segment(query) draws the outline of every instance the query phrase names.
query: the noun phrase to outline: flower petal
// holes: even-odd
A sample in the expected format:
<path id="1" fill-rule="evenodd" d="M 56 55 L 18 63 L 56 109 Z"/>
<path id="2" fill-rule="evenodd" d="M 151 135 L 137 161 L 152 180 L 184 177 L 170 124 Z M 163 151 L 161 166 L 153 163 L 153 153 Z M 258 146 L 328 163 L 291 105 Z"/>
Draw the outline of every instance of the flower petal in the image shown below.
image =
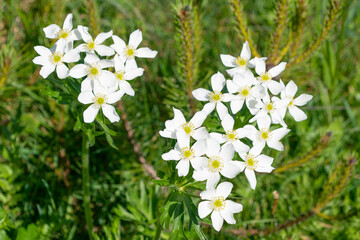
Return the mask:
<path id="1" fill-rule="evenodd" d="M 228 208 L 231 213 L 238 213 L 242 211 L 243 209 L 243 208 L 242 204 L 234 202 L 230 200 L 226 200 L 225 203 L 225 208 Z"/>
<path id="2" fill-rule="evenodd" d="M 220 119 L 222 120 L 227 114 L 228 116 L 228 110 L 226 106 L 221 102 L 218 102 L 216 105 L 216 109 Z"/>
<path id="3" fill-rule="evenodd" d="M 290 108 L 289 109 L 290 114 L 294 117 L 295 121 L 300 122 L 298 121 L 302 121 L 306 119 L 307 119 L 307 115 L 299 108 L 295 106 Z"/>
<path id="4" fill-rule="evenodd" d="M 280 141 L 272 140 L 273 141 L 268 141 L 267 143 L 268 147 L 272 148 L 279 151 L 283 151 L 284 150 L 284 146 L 283 145 Z"/>
<path id="5" fill-rule="evenodd" d="M 220 231 L 222 227 L 224 219 L 223 221 L 223 219 L 218 211 L 213 211 L 213 213 L 211 215 L 212 224 L 214 228 L 216 231 Z"/>
<path id="6" fill-rule="evenodd" d="M 69 75 L 70 76 L 74 78 L 81 78 L 87 75 L 86 68 L 87 70 L 87 65 L 83 64 L 78 64 L 76 65 L 70 70 Z"/>
<path id="7" fill-rule="evenodd" d="M 209 172 L 203 168 L 204 169 L 198 169 L 200 170 L 195 169 L 194 173 L 193 171 L 193 175 L 192 177 L 197 181 L 202 181 L 206 180 L 209 176 Z"/>
<path id="8" fill-rule="evenodd" d="M 233 130 L 233 127 L 235 122 L 233 118 L 232 118 L 230 114 L 228 114 L 224 116 L 221 122 L 221 124 L 225 131 L 229 131 Z"/>
<path id="9" fill-rule="evenodd" d="M 295 99 L 295 105 L 299 106 L 303 106 L 313 98 L 314 97 L 308 94 L 301 94 L 300 96 Z"/>
<path id="10" fill-rule="evenodd" d="M 190 136 L 186 134 L 184 130 L 182 129 L 180 129 L 176 131 L 176 136 L 178 143 L 181 148 L 186 147 L 188 147 L 190 143 Z"/>
<path id="11" fill-rule="evenodd" d="M 69 70 L 65 64 L 61 64 L 56 67 L 56 71 L 58 78 L 63 79 L 67 77 L 69 72 Z"/>
<path id="12" fill-rule="evenodd" d="M 101 56 L 111 56 L 115 54 L 115 53 L 113 49 L 107 46 L 103 45 L 98 45 L 95 47 L 95 51 Z"/>
<path id="13" fill-rule="evenodd" d="M 44 34 L 45 32 L 45 37 L 48 38 L 53 39 L 57 38 L 57 34 L 61 29 L 58 25 L 54 24 L 52 24 L 48 26 L 44 28 L 43 27 Z"/>
<path id="14" fill-rule="evenodd" d="M 100 75 L 99 80 L 102 86 L 107 89 L 110 88 L 114 87 L 117 81 L 116 75 L 115 74 L 111 72 L 106 70 L 102 70 L 101 77 Z"/>
<path id="15" fill-rule="evenodd" d="M 206 183 L 206 189 L 208 189 L 215 188 L 215 187 L 218 183 L 220 180 L 220 174 L 218 172 L 212 173 L 212 172 L 208 174 L 207 182 Z"/>
<path id="16" fill-rule="evenodd" d="M 226 83 L 227 89 L 229 92 L 230 93 L 236 93 L 239 89 L 239 85 L 235 83 L 235 82 L 231 80 L 227 80 Z"/>
<path id="17" fill-rule="evenodd" d="M 81 83 L 81 92 L 88 91 L 92 91 L 93 87 L 93 81 L 89 78 L 84 79 Z"/>
<path id="18" fill-rule="evenodd" d="M 283 89 L 283 86 L 278 82 L 273 80 L 269 80 L 267 85 L 271 93 L 275 95 L 279 94 Z"/>
<path id="19" fill-rule="evenodd" d="M 93 103 L 94 94 L 90 91 L 86 91 L 84 92 L 80 92 L 80 94 L 78 96 L 78 100 L 80 103 L 87 104 Z"/>
<path id="20" fill-rule="evenodd" d="M 194 125 L 195 129 L 201 126 L 205 120 L 207 116 L 207 114 L 205 112 L 201 111 L 197 112 L 196 112 L 189 122 L 190 122 Z"/>
<path id="21" fill-rule="evenodd" d="M 120 118 L 116 112 L 114 107 L 110 105 L 106 104 L 103 104 L 102 106 L 102 110 L 104 114 L 110 121 L 110 122 L 114 123 L 112 122 L 117 122 L 121 119 Z"/>
<path id="22" fill-rule="evenodd" d="M 49 58 L 48 57 L 52 54 L 51 50 L 43 46 L 35 46 L 34 48 L 37 53 L 41 56 Z"/>
<path id="23" fill-rule="evenodd" d="M 269 116 L 268 115 L 264 115 L 264 116 L 258 119 L 257 120 L 257 124 L 259 129 L 268 129 L 270 128 L 271 120 Z"/>
<path id="24" fill-rule="evenodd" d="M 126 71 L 125 76 L 126 80 L 131 80 L 137 77 L 139 77 L 143 75 L 144 71 L 144 69 L 142 68 L 134 68 L 136 69 L 131 69 Z"/>
<path id="25" fill-rule="evenodd" d="M 117 102 L 121 99 L 124 94 L 124 92 L 122 91 L 117 91 L 112 93 L 111 93 L 107 95 L 108 100 L 107 103 L 112 104 Z"/>
<path id="26" fill-rule="evenodd" d="M 49 59 L 46 57 L 40 56 L 35 57 L 32 61 L 35 63 L 35 64 L 43 66 L 48 65 L 50 64 Z"/>
<path id="27" fill-rule="evenodd" d="M 282 139 L 286 134 L 290 132 L 290 129 L 288 129 L 284 127 L 281 128 L 277 129 L 276 129 L 272 131 L 272 138 L 273 140 L 277 140 L 277 141 Z"/>
<path id="28" fill-rule="evenodd" d="M 192 90 L 192 94 L 196 100 L 197 99 L 199 101 L 209 101 L 209 97 L 210 91 L 206 89 L 202 88 L 199 88 L 197 89 L 193 91 Z"/>
<path id="29" fill-rule="evenodd" d="M 229 162 L 224 162 L 224 166 L 222 170 L 220 172 L 222 175 L 228 178 L 233 178 L 237 176 L 241 171 L 239 170 L 241 170 L 237 165 L 232 162 L 234 161 L 227 161 Z"/>
<path id="30" fill-rule="evenodd" d="M 236 58 L 230 55 L 226 54 L 220 54 L 220 57 L 223 64 L 227 67 L 235 67 L 236 65 L 234 63 Z"/>
<path id="31" fill-rule="evenodd" d="M 243 45 L 242 50 L 240 56 L 242 58 L 248 61 L 249 61 L 251 57 L 251 53 L 248 42 L 247 40 Z"/>
<path id="32" fill-rule="evenodd" d="M 256 56 L 255 61 L 255 70 L 258 75 L 261 75 L 265 73 L 266 69 L 266 67 L 265 60 L 261 58 L 257 58 Z"/>
<path id="33" fill-rule="evenodd" d="M 176 161 L 181 159 L 180 153 L 179 151 L 172 149 L 174 150 L 170 150 L 169 152 L 162 154 L 162 159 L 167 161 L 168 160 L 174 160 Z"/>
<path id="34" fill-rule="evenodd" d="M 221 91 L 223 88 L 225 84 L 225 79 L 224 75 L 219 72 L 215 73 L 217 74 L 212 75 L 211 80 L 211 84 L 213 91 L 217 91 L 221 92 Z"/>
<path id="35" fill-rule="evenodd" d="M 99 45 L 102 44 L 105 40 L 109 38 L 113 35 L 113 31 L 111 30 L 108 32 L 106 32 L 98 34 L 94 41 L 97 44 L 95 45 Z"/>
<path id="36" fill-rule="evenodd" d="M 294 97 L 298 89 L 297 85 L 291 80 L 286 86 L 285 88 L 285 92 L 287 96 L 291 96 Z"/>
<path id="37" fill-rule="evenodd" d="M 249 151 L 250 150 L 249 146 L 248 146 L 240 141 L 241 140 L 238 140 L 232 143 L 236 152 L 241 153 L 245 153 Z"/>
<path id="38" fill-rule="evenodd" d="M 122 91 L 128 95 L 130 96 L 134 96 L 135 94 L 134 90 L 133 89 L 130 84 L 131 83 L 126 82 L 128 81 L 122 80 L 119 83 L 119 87 L 121 91 Z"/>
<path id="39" fill-rule="evenodd" d="M 226 144 L 222 146 L 220 151 L 219 156 L 225 161 L 229 161 L 233 159 L 234 155 L 234 148 L 232 144 Z"/>
<path id="40" fill-rule="evenodd" d="M 165 123 L 166 129 L 170 130 L 174 130 L 180 127 L 182 124 L 186 123 L 186 120 L 182 112 L 179 110 L 175 108 L 173 108 L 174 116 L 175 117 L 171 120 L 167 120 Z"/>
<path id="41" fill-rule="evenodd" d="M 230 103 L 230 107 L 233 114 L 235 114 L 240 111 L 243 106 L 244 100 L 240 99 L 235 99 L 237 100 L 232 100 Z"/>
<path id="42" fill-rule="evenodd" d="M 223 219 L 229 224 L 234 224 L 236 223 L 236 219 L 235 221 L 232 211 L 231 213 L 229 207 L 226 206 L 226 201 L 225 203 L 225 208 L 222 210 L 220 210 L 220 214 Z"/>
<path id="43" fill-rule="evenodd" d="M 204 218 L 209 215 L 212 211 L 212 209 L 210 207 L 210 201 L 203 201 L 199 203 L 198 208 L 198 214 L 201 219 Z"/>
<path id="44" fill-rule="evenodd" d="M 194 150 L 194 155 L 196 156 L 200 156 L 205 154 L 206 150 L 206 141 L 204 140 L 198 140 L 200 141 L 196 141 L 191 148 Z"/>
<path id="45" fill-rule="evenodd" d="M 196 157 L 192 159 L 191 158 L 190 162 L 192 166 L 195 170 L 199 170 L 204 167 L 208 164 L 208 159 L 205 157 Z"/>
<path id="46" fill-rule="evenodd" d="M 64 21 L 63 25 L 63 29 L 66 29 L 71 30 L 73 28 L 73 24 L 72 22 L 73 16 L 71 12 L 70 14 L 68 14 Z"/>
<path id="47" fill-rule="evenodd" d="M 123 56 L 124 53 L 123 53 L 125 46 L 126 48 L 126 43 L 119 37 L 115 35 L 112 36 L 112 37 L 114 44 L 113 43 L 110 47 L 116 51 L 120 56 Z"/>
<path id="48" fill-rule="evenodd" d="M 250 184 L 250 187 L 254 190 L 255 190 L 256 184 L 257 183 L 255 174 L 254 170 L 251 170 L 247 168 L 245 170 L 245 174 L 247 179 Z"/>
<path id="49" fill-rule="evenodd" d="M 85 41 L 83 42 L 87 42 L 92 41 L 92 38 L 88 31 L 88 28 L 84 26 L 79 25 L 77 28 L 81 35 L 83 40 Z"/>
<path id="50" fill-rule="evenodd" d="M 130 34 L 129 41 L 129 45 L 130 45 L 136 49 L 137 49 L 139 45 L 142 41 L 142 32 L 138 29 L 136 30 Z"/>
<path id="51" fill-rule="evenodd" d="M 210 103 L 205 104 L 202 110 L 204 112 L 208 115 L 215 109 L 216 104 L 212 102 L 208 102 Z"/>
<path id="52" fill-rule="evenodd" d="M 196 140 L 200 140 L 207 139 L 209 135 L 209 134 L 206 129 L 205 127 L 201 127 L 197 129 L 196 129 L 192 135 L 192 137 Z"/>
<path id="53" fill-rule="evenodd" d="M 233 187 L 233 184 L 229 182 L 223 182 L 219 184 L 216 189 L 215 196 L 221 196 L 225 199 L 229 196 Z"/>
<path id="54" fill-rule="evenodd" d="M 220 145 L 215 139 L 211 138 L 209 138 L 206 143 L 207 145 L 206 154 L 208 157 L 217 156 L 219 155 L 220 151 Z"/>
<path id="55" fill-rule="evenodd" d="M 80 59 L 80 55 L 78 50 L 77 49 L 73 49 L 69 51 L 64 55 L 64 56 L 62 60 L 67 63 L 78 62 Z"/>
<path id="56" fill-rule="evenodd" d="M 137 53 L 136 57 L 143 58 L 152 58 L 156 57 L 156 56 L 158 52 L 147 47 L 145 47 L 137 49 Z"/>
<path id="57" fill-rule="evenodd" d="M 178 171 L 178 175 L 179 177 L 186 176 L 189 172 L 189 170 L 190 164 L 188 160 L 180 160 L 176 166 L 176 168 Z"/>
<path id="58" fill-rule="evenodd" d="M 286 66 L 286 62 L 282 62 L 276 66 L 272 68 L 268 71 L 271 76 L 274 77 L 278 76 L 280 73 L 284 71 Z"/>
<path id="59" fill-rule="evenodd" d="M 207 190 L 201 192 L 200 195 L 201 199 L 211 200 L 215 195 L 216 190 L 213 188 L 209 189 L 205 189 Z"/>
<path id="60" fill-rule="evenodd" d="M 211 138 L 213 138 L 219 142 L 221 144 L 226 142 L 227 140 L 224 136 L 223 134 L 217 133 L 211 133 L 209 134 Z"/>
<path id="61" fill-rule="evenodd" d="M 93 104 L 89 106 L 83 113 L 84 122 L 86 123 L 90 123 L 93 122 L 99 110 L 99 108 L 98 108 Z"/>

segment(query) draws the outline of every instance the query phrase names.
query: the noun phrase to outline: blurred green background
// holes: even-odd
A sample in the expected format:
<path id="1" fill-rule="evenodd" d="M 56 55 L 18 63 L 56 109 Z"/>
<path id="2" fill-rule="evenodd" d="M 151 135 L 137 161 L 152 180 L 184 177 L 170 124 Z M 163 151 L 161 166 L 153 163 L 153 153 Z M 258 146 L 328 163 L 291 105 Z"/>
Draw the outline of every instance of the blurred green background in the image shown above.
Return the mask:
<path id="1" fill-rule="evenodd" d="M 185 92 L 181 92 L 182 81 L 179 57 L 182 51 L 175 22 L 178 11 L 173 9 L 173 5 L 185 7 L 181 2 L 161 0 L 104 0 L 100 1 L 18 0 L 1 0 L 0 5 L 0 225 L 0 239 L 88 239 L 82 203 L 81 172 L 81 134 L 72 130 L 76 121 L 69 108 L 44 94 L 45 88 L 60 89 L 55 76 L 45 79 L 39 76 L 39 67 L 31 62 L 36 55 L 33 47 L 37 45 L 51 46 L 53 42 L 45 38 L 42 28 L 54 23 L 61 26 L 67 14 L 72 11 L 74 27 L 84 25 L 101 32 L 113 30 L 115 34 L 125 39 L 136 29 L 142 29 L 144 41 L 142 45 L 158 51 L 158 56 L 154 60 L 139 59 L 137 64 L 145 69 L 145 75 L 132 82 L 136 97 L 124 97 L 125 110 L 134 129 L 136 141 L 141 145 L 142 155 L 160 172 L 170 171 L 160 155 L 170 150 L 173 144 L 157 134 L 164 126 L 164 121 L 173 117 L 171 108 L 174 104 L 189 116 L 191 115 Z M 233 193 L 244 206 L 243 212 L 235 215 L 236 225 L 225 225 L 219 234 L 206 224 L 202 228 L 209 239 L 236 239 L 241 238 L 262 239 L 360 239 L 360 165 L 357 160 L 360 140 L 360 65 L 359 61 L 360 37 L 360 0 L 347 0 L 343 5 L 327 38 L 309 57 L 287 68 L 280 78 L 286 83 L 292 79 L 299 87 L 299 93 L 310 93 L 315 97 L 304 109 L 309 119 L 299 124 L 287 117 L 291 132 L 284 140 L 285 152 L 267 151 L 275 158 L 273 166 L 283 170 L 270 174 L 258 175 L 258 185 L 256 191 L 251 190 L 243 173 L 233 180 L 234 186 Z M 122 239 L 153 239 L 165 196 L 160 187 L 154 184 L 144 171 L 128 139 L 122 121 L 112 126 L 120 135 L 113 140 L 119 151 L 110 147 L 104 135 L 97 137 L 96 143 L 90 150 L 90 174 L 91 204 L 95 233 L 102 239 L 120 239 L 120 231 Z M 192 87 L 206 87 L 210 76 L 218 71 L 225 73 L 226 68 L 222 65 L 219 55 L 224 52 L 235 56 L 240 53 L 243 41 L 237 33 L 232 10 L 227 0 L 193 2 L 199 13 L 199 29 L 201 33 L 198 72 Z M 257 49 L 261 56 L 269 56 L 271 37 L 277 26 L 275 0 L 243 0 L 243 9 Z M 283 60 L 299 54 L 320 34 L 328 6 L 327 0 L 306 1 L 307 13 L 304 19 L 304 32 L 299 49 L 289 49 Z M 294 27 L 296 0 L 289 0 L 289 12 L 287 26 Z M 190 239 L 197 239 L 197 235 L 185 226 L 185 235 Z M 161 239 L 171 239 L 171 230 L 163 229 Z M 285 30 L 279 41 L 282 47 L 289 32 Z M 197 109 L 201 110 L 201 104 L 196 103 Z M 176 92 L 170 88 L 180 86 Z"/>

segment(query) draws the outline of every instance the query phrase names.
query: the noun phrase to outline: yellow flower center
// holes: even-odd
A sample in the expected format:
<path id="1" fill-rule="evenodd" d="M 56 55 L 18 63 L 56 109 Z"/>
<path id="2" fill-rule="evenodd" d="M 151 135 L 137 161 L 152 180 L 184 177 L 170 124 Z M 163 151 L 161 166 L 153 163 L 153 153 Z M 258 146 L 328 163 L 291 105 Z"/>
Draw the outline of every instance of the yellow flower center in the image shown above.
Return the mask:
<path id="1" fill-rule="evenodd" d="M 107 96 L 103 94 L 98 94 L 94 97 L 93 101 L 95 105 L 95 106 L 99 108 L 100 107 L 107 102 Z"/>
<path id="2" fill-rule="evenodd" d="M 95 42 L 93 41 L 89 41 L 86 45 L 86 46 L 89 51 L 94 50 L 95 46 Z"/>
<path id="3" fill-rule="evenodd" d="M 240 67 L 244 67 L 247 66 L 247 61 L 243 58 L 241 58 L 240 56 L 236 58 L 235 63 L 237 65 Z"/>
<path id="4" fill-rule="evenodd" d="M 263 82 L 266 82 L 272 79 L 271 75 L 267 72 L 266 73 L 260 76 L 260 80 Z"/>
<path id="5" fill-rule="evenodd" d="M 61 38 L 66 39 L 69 35 L 70 31 L 67 29 L 61 29 L 57 34 L 57 38 L 59 39 Z"/>
<path id="6" fill-rule="evenodd" d="M 191 160 L 194 156 L 195 153 L 194 150 L 188 147 L 185 147 L 181 149 L 182 160 L 183 159 Z"/>
<path id="7" fill-rule="evenodd" d="M 92 69 L 91 67 L 90 73 L 93 75 L 97 75 L 98 73 L 98 69 L 94 67 Z"/>
<path id="8" fill-rule="evenodd" d="M 125 80 L 124 77 L 125 72 L 123 71 L 117 71 L 115 74 L 117 78 L 119 81 L 124 80 Z"/>
<path id="9" fill-rule="evenodd" d="M 87 72 L 87 76 L 91 78 L 92 79 L 97 79 L 101 74 L 101 67 L 96 63 L 92 63 L 94 64 L 89 65 L 86 71 Z"/>
<path id="10" fill-rule="evenodd" d="M 210 204 L 210 208 L 214 210 L 215 211 L 219 211 L 224 209 L 225 207 L 225 201 L 224 197 L 220 196 L 216 197 L 215 197 L 211 200 Z"/>
<path id="11" fill-rule="evenodd" d="M 218 156 L 213 156 L 208 159 L 208 167 L 211 172 L 218 172 L 222 170 L 224 166 L 224 164 L 223 159 Z"/>
<path id="12" fill-rule="evenodd" d="M 274 104 L 274 103 L 271 102 L 265 105 L 267 106 L 265 107 L 266 111 L 270 113 L 275 112 L 273 111 L 277 109 L 276 108 Z"/>
<path id="13" fill-rule="evenodd" d="M 222 93 L 218 91 L 213 91 L 215 92 L 211 92 L 209 96 L 209 101 L 212 102 L 217 102 L 221 101 L 223 97 Z"/>
<path id="14" fill-rule="evenodd" d="M 183 124 L 183 129 L 187 135 L 192 135 L 195 129 L 194 125 L 190 122 L 186 122 L 188 123 Z"/>
<path id="15" fill-rule="evenodd" d="M 49 59 L 52 64 L 57 65 L 61 63 L 62 63 L 62 59 L 63 55 L 61 52 L 55 52 L 51 55 L 50 55 Z"/>
<path id="16" fill-rule="evenodd" d="M 260 141 L 269 141 L 271 139 L 271 135 L 272 135 L 270 130 L 268 129 L 264 129 L 266 128 L 262 129 L 261 129 L 259 133 L 258 137 Z"/>
<path id="17" fill-rule="evenodd" d="M 243 99 L 245 99 L 250 96 L 250 87 L 248 86 L 244 86 L 240 88 L 238 92 L 238 95 Z"/>
<path id="18" fill-rule="evenodd" d="M 245 160 L 247 167 L 248 168 L 251 170 L 257 169 L 256 168 L 258 164 L 258 160 L 253 156 L 254 155 L 248 154 L 246 158 L 246 162 Z"/>
<path id="19" fill-rule="evenodd" d="M 289 103 L 288 102 L 288 107 L 292 108 L 296 106 L 295 105 L 293 97 L 289 96 L 286 96 L 290 99 L 291 99 Z"/>
<path id="20" fill-rule="evenodd" d="M 232 142 L 238 140 L 239 138 L 236 131 L 232 130 L 230 130 L 226 132 L 226 138 L 230 141 Z"/>
<path id="21" fill-rule="evenodd" d="M 124 52 L 126 57 L 129 59 L 131 59 L 135 57 L 136 53 L 136 49 L 130 45 L 127 45 Z"/>

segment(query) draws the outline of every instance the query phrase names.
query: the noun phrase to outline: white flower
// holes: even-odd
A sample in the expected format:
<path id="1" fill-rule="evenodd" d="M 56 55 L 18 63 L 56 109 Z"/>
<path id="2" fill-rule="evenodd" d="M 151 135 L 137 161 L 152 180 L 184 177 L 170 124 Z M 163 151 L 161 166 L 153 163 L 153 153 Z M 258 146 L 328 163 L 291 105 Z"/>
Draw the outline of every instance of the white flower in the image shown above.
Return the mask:
<path id="1" fill-rule="evenodd" d="M 73 30 L 73 25 L 72 20 L 73 16 L 71 12 L 70 14 L 68 14 L 63 24 L 63 28 L 61 28 L 57 25 L 56 24 L 52 24 L 44 28 L 43 28 L 46 38 L 54 39 L 58 39 L 58 41 L 65 41 L 65 52 L 67 52 L 73 48 L 73 41 L 81 39 L 81 36 L 78 30 L 76 29 Z"/>
<path id="2" fill-rule="evenodd" d="M 188 175 L 189 171 L 190 163 L 189 165 L 189 161 L 194 169 L 199 169 L 207 163 L 207 158 L 205 157 L 201 157 L 201 155 L 205 154 L 206 147 L 206 143 L 205 140 L 200 140 L 195 143 L 191 148 L 189 144 L 185 145 L 181 145 L 182 143 L 183 142 L 176 143 L 175 148 L 167 153 L 163 154 L 162 157 L 165 160 L 172 160 L 179 161 L 176 167 L 177 170 L 178 168 L 178 173 L 179 177 Z"/>
<path id="3" fill-rule="evenodd" d="M 192 137 L 196 140 L 200 140 L 208 138 L 208 133 L 205 127 L 200 127 L 205 120 L 207 116 L 207 114 L 201 111 L 196 113 L 188 123 L 180 110 L 173 108 L 174 114 L 174 119 L 165 121 L 165 130 L 158 132 L 162 137 L 169 138 L 177 139 L 180 146 L 184 146 L 188 145 L 190 141 L 190 137 Z"/>
<path id="4" fill-rule="evenodd" d="M 96 86 L 93 91 L 82 91 L 78 97 L 78 101 L 84 104 L 92 104 L 83 112 L 84 122 L 89 123 L 93 122 L 100 109 L 102 109 L 103 114 L 112 122 L 117 122 L 121 119 L 116 112 L 115 109 L 111 104 L 118 102 L 124 94 L 122 91 L 118 91 L 114 92 L 100 87 L 101 86 Z"/>
<path id="5" fill-rule="evenodd" d="M 267 115 L 271 116 L 272 123 L 278 124 L 276 123 L 278 123 L 285 127 L 287 126 L 283 119 L 284 118 L 281 114 L 281 113 L 284 109 L 286 110 L 287 105 L 288 104 L 276 97 L 272 97 L 272 101 L 270 100 L 270 96 L 266 95 L 256 106 L 259 110 L 253 118 L 248 121 L 251 123 L 260 119 Z"/>
<path id="6" fill-rule="evenodd" d="M 261 153 L 262 149 L 265 147 L 265 143 L 269 147 L 279 151 L 283 151 L 284 150 L 284 146 L 283 145 L 280 141 L 290 130 L 285 127 L 280 128 L 272 131 L 268 128 L 270 128 L 271 121 L 269 116 L 265 115 L 264 117 L 257 120 L 257 125 L 260 130 L 258 130 L 252 125 L 247 125 L 243 127 L 244 132 L 245 131 L 249 131 L 246 133 L 247 138 L 251 139 L 253 142 L 253 147 L 257 148 Z"/>
<path id="7" fill-rule="evenodd" d="M 215 133 L 210 133 L 210 136 L 216 139 L 220 144 L 224 143 L 233 145 L 234 149 L 239 153 L 246 152 L 248 152 L 250 148 L 239 140 L 239 139 L 244 138 L 247 131 L 242 131 L 242 127 L 235 130 L 233 129 L 234 125 L 234 119 L 228 114 L 222 119 L 221 124 L 223 127 L 226 133 L 225 134 Z"/>
<path id="8" fill-rule="evenodd" d="M 33 60 L 34 64 L 43 65 L 40 71 L 40 75 L 44 78 L 46 78 L 56 69 L 57 76 L 61 79 L 67 78 L 69 71 L 68 67 L 63 63 L 70 63 L 79 61 L 80 57 L 78 50 L 74 49 L 64 53 L 65 43 L 64 41 L 60 41 L 52 47 L 54 48 L 49 49 L 45 47 L 41 46 L 35 46 L 34 49 L 40 56 L 35 57 Z"/>
<path id="9" fill-rule="evenodd" d="M 257 84 L 256 80 L 252 72 L 248 71 L 236 74 L 233 79 L 226 82 L 228 91 L 232 94 L 234 94 L 230 102 L 230 107 L 234 115 L 243 107 L 244 101 L 247 107 L 253 116 L 259 109 L 255 107 L 259 99 L 263 98 L 266 94 L 266 89 L 259 84 Z"/>
<path id="10" fill-rule="evenodd" d="M 243 206 L 241 204 L 225 199 L 229 196 L 233 186 L 233 184 L 229 182 L 223 182 L 218 185 L 216 189 L 209 189 L 200 193 L 201 199 L 206 201 L 201 201 L 198 206 L 198 213 L 200 218 L 204 218 L 211 213 L 211 218 L 213 227 L 216 231 L 220 231 L 223 224 L 223 219 L 229 224 L 235 224 L 236 222 L 233 216 L 234 213 L 238 213 L 243 210 Z"/>
<path id="11" fill-rule="evenodd" d="M 227 71 L 230 76 L 233 76 L 238 73 L 242 73 L 246 71 L 249 71 L 249 67 L 254 67 L 254 65 L 249 62 L 251 57 L 251 53 L 248 42 L 246 41 L 243 45 L 242 52 L 241 50 L 240 56 L 236 57 L 236 58 L 230 55 L 224 54 L 220 55 L 222 63 L 227 67 L 228 67 L 232 68 L 228 70 Z"/>
<path id="12" fill-rule="evenodd" d="M 291 80 L 286 86 L 284 90 L 281 93 L 281 99 L 287 102 L 287 105 L 281 112 L 282 117 L 284 117 L 286 113 L 286 109 L 289 109 L 290 114 L 292 115 L 297 122 L 307 119 L 307 115 L 299 108 L 296 106 L 303 106 L 313 98 L 314 97 L 308 94 L 302 94 L 298 97 L 294 99 L 294 97 L 298 89 L 295 83 Z M 280 81 L 282 85 L 284 85 L 282 81 Z"/>
<path id="13" fill-rule="evenodd" d="M 153 58 L 157 55 L 157 51 L 154 51 L 146 47 L 140 48 L 138 49 L 139 44 L 142 42 L 142 33 L 139 29 L 137 30 L 136 30 L 130 34 L 128 46 L 121 38 L 117 37 L 119 36 L 113 35 L 112 37 L 114 44 L 110 46 L 110 47 L 114 49 L 119 56 L 128 62 L 129 66 L 132 68 L 137 68 L 137 65 L 135 59 L 136 57 L 143 58 Z"/>
<path id="14" fill-rule="evenodd" d="M 94 41 L 92 37 L 89 33 L 87 28 L 83 26 L 79 25 L 78 28 L 82 38 L 85 43 L 79 45 L 77 48 L 81 52 L 89 52 L 94 53 L 95 51 L 101 56 L 111 56 L 115 54 L 114 50 L 111 48 L 102 44 L 105 40 L 111 37 L 113 33 L 112 30 L 108 32 L 98 34 Z"/>
<path id="15" fill-rule="evenodd" d="M 255 190 L 256 185 L 257 181 L 256 182 L 255 172 L 269 173 L 274 169 L 271 165 L 274 159 L 270 157 L 262 154 L 260 155 L 261 151 L 257 148 L 252 147 L 254 148 L 250 149 L 249 153 L 243 153 L 239 154 L 240 156 L 244 161 L 237 161 L 236 163 L 240 168 L 242 172 L 245 168 L 245 174 L 250 184 L 251 188 Z"/>
<path id="16" fill-rule="evenodd" d="M 207 180 L 206 185 L 206 189 L 215 188 L 216 184 L 220 181 L 220 174 L 228 178 L 234 178 L 240 172 L 240 168 L 236 165 L 234 163 L 232 160 L 234 156 L 234 147 L 230 144 L 220 147 L 220 145 L 215 139 L 211 138 L 207 140 L 206 156 L 207 154 L 208 158 L 206 165 L 199 169 L 195 169 L 193 174 L 193 178 L 197 181 L 202 181 Z"/>
<path id="17" fill-rule="evenodd" d="M 260 84 L 269 89 L 272 94 L 276 95 L 280 93 L 283 89 L 283 87 L 280 83 L 273 80 L 272 79 L 272 78 L 277 76 L 285 69 L 286 63 L 287 62 L 282 62 L 268 71 L 266 71 L 266 67 L 265 60 L 260 58 L 255 58 L 254 63 L 255 61 L 255 70 L 258 75 L 257 80 L 258 80 Z"/>
<path id="18" fill-rule="evenodd" d="M 105 59 L 100 60 L 100 59 L 96 54 L 92 53 L 87 53 L 84 62 L 86 64 L 77 64 L 70 70 L 69 75 L 74 78 L 81 78 L 87 76 L 85 80 L 82 81 L 81 86 L 81 91 L 90 91 L 94 89 L 94 84 L 97 80 L 103 88 L 111 88 L 115 86 L 116 82 L 116 78 L 115 74 L 114 74 L 109 71 L 102 69 L 114 66 L 113 65 L 113 62 L 109 60 Z"/>
<path id="19" fill-rule="evenodd" d="M 224 94 L 221 92 L 225 84 L 225 77 L 219 72 L 213 75 L 212 74 L 211 80 L 212 92 L 206 89 L 202 88 L 197 89 L 192 92 L 194 98 L 200 101 L 206 101 L 210 102 L 206 104 L 202 110 L 209 114 L 216 108 L 216 109 L 221 120 L 228 112 L 227 107 L 222 103 L 225 102 L 229 102 L 231 99 L 231 94 L 227 93 Z"/>
<path id="20" fill-rule="evenodd" d="M 115 55 L 114 59 L 115 71 L 115 75 L 117 79 L 117 84 L 120 90 L 124 91 L 127 95 L 134 96 L 135 92 L 131 86 L 127 81 L 143 75 L 144 69 L 142 68 L 130 68 L 128 63 L 124 64 L 124 60 L 119 56 Z"/>

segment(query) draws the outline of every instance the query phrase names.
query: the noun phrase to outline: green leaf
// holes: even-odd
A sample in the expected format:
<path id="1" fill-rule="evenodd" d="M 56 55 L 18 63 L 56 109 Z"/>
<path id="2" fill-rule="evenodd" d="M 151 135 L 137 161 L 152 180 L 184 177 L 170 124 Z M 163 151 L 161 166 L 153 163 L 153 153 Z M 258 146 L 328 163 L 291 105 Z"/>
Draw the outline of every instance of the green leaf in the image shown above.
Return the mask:
<path id="1" fill-rule="evenodd" d="M 157 185 L 162 186 L 170 186 L 171 185 L 169 181 L 167 180 L 162 179 L 160 180 L 153 179 L 152 181 Z"/>
<path id="2" fill-rule="evenodd" d="M 114 143 L 113 139 L 110 134 L 109 134 L 106 132 L 105 131 L 106 138 L 110 146 L 115 149 L 118 150 L 118 146 L 117 148 L 116 145 Z"/>

